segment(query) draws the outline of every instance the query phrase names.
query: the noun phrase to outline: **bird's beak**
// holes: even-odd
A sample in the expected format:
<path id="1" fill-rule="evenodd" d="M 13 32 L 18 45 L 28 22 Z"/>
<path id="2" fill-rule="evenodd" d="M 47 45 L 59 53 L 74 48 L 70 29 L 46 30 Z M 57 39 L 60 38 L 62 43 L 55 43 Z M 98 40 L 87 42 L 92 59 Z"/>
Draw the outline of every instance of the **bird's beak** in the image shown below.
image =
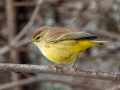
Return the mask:
<path id="1" fill-rule="evenodd" d="M 30 40 L 25 43 L 27 44 L 35 41 L 32 40 Z"/>

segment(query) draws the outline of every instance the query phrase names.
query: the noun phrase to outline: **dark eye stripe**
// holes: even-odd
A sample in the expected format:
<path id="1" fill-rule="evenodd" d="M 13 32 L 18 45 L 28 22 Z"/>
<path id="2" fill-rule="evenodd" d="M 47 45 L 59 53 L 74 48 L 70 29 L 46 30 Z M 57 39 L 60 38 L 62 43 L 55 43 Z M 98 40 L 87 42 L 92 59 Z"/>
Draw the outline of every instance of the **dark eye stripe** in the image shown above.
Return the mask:
<path id="1" fill-rule="evenodd" d="M 40 37 L 39 35 L 36 39 L 36 40 L 40 39 Z"/>

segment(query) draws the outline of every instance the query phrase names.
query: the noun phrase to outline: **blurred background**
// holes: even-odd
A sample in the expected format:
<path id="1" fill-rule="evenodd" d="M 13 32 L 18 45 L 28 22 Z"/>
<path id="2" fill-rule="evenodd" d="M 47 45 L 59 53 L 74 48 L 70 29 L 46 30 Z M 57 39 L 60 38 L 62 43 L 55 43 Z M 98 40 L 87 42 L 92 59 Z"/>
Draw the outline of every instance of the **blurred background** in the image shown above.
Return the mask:
<path id="1" fill-rule="evenodd" d="M 32 36 L 34 31 L 39 28 L 43 26 L 66 27 L 75 30 L 88 32 L 94 35 L 98 35 L 101 40 L 107 40 L 117 42 L 117 44 L 120 44 L 120 0 L 0 0 L 0 63 L 12 63 L 29 64 L 42 65 L 55 64 L 55 63 L 48 61 L 41 53 L 38 49 L 33 43 L 25 44 Z M 84 78 L 71 77 L 55 75 L 48 75 L 37 73 L 33 74 L 29 74 L 4 72 L 0 72 L 0 86 L 8 87 L 12 82 L 20 83 L 21 79 L 29 81 L 31 77 L 39 77 L 40 79 L 39 81 L 35 80 L 36 81 L 24 84 L 23 85 L 23 81 L 21 86 L 14 87 L 14 83 L 12 88 L 7 88 L 4 90 L 103 90 L 111 88 L 120 84 L 120 82 L 116 81 L 103 80 L 99 80 Z M 99 47 L 94 47 L 89 49 L 83 53 L 77 62 L 77 68 L 89 70 L 103 71 L 112 72 L 120 72 L 120 46 L 101 46 Z M 72 63 L 64 67 L 71 67 Z"/>

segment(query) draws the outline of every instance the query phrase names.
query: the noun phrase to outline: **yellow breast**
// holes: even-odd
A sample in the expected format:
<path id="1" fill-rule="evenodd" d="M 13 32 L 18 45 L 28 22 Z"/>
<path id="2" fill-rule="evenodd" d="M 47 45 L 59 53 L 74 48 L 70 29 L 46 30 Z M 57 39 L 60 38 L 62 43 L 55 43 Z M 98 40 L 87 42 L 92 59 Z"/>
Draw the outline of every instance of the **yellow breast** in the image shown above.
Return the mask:
<path id="1" fill-rule="evenodd" d="M 78 41 L 72 40 L 68 40 L 64 41 L 61 41 L 57 43 L 48 43 L 44 41 L 41 41 L 41 42 L 38 46 L 44 56 L 50 60 L 57 63 L 67 63 L 74 62 L 79 54 L 85 50 L 89 47 L 90 47 L 90 42 L 88 41 L 82 40 L 84 41 L 80 40 Z"/>
<path id="2" fill-rule="evenodd" d="M 73 40 L 66 40 L 68 41 L 63 41 L 56 43 L 47 43 L 44 41 L 41 42 L 39 46 L 39 48 L 45 57 L 46 57 L 50 60 L 57 63 L 65 63 L 74 62 L 75 61 L 79 51 L 80 51 L 80 47 L 75 46 L 78 44 L 76 44 L 77 42 Z"/>

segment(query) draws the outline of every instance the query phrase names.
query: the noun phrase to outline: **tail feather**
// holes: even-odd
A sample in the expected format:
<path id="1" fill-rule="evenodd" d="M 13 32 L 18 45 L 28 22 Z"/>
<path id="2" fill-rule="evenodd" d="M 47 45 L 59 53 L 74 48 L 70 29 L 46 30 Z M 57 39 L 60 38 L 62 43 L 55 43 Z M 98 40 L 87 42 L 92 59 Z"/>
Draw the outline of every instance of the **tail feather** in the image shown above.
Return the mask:
<path id="1" fill-rule="evenodd" d="M 90 41 L 93 43 L 100 45 L 112 45 L 112 46 L 116 45 L 116 43 L 109 41 Z"/>

